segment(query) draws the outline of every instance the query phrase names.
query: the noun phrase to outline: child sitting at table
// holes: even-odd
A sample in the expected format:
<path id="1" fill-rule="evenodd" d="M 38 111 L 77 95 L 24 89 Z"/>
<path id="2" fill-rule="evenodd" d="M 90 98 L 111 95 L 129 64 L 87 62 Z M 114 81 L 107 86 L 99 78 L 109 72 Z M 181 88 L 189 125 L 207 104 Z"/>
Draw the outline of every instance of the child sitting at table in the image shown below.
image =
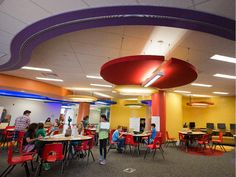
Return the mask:
<path id="1" fill-rule="evenodd" d="M 36 133 L 36 137 L 40 139 L 40 138 L 44 138 L 46 136 L 46 132 L 44 128 L 44 124 L 42 123 L 38 123 L 38 129 Z M 44 143 L 39 141 L 38 139 L 36 142 L 36 146 L 38 153 L 39 156 L 41 156 L 44 145 Z M 43 166 L 44 170 L 48 170 L 50 169 L 50 165 L 48 163 L 44 163 Z"/>
<path id="2" fill-rule="evenodd" d="M 156 136 L 156 128 L 154 127 L 156 127 L 155 123 L 152 123 L 151 126 L 151 136 L 148 143 L 148 140 L 145 140 L 145 142 L 146 144 L 151 143 L 153 142 Z"/>
<path id="3" fill-rule="evenodd" d="M 23 140 L 23 144 L 24 148 L 23 152 L 29 153 L 27 152 L 33 152 L 35 149 L 36 133 L 36 132 L 38 125 L 37 123 L 33 123 L 29 125 L 27 132 L 26 132 L 24 137 Z"/>
<path id="4" fill-rule="evenodd" d="M 124 135 L 120 132 L 122 131 L 122 126 L 118 126 L 116 132 L 115 130 L 112 136 L 112 141 L 114 142 L 118 142 L 118 148 L 117 149 L 119 153 L 122 153 L 123 149 L 122 149 L 124 146 L 125 140 L 122 136 Z"/>

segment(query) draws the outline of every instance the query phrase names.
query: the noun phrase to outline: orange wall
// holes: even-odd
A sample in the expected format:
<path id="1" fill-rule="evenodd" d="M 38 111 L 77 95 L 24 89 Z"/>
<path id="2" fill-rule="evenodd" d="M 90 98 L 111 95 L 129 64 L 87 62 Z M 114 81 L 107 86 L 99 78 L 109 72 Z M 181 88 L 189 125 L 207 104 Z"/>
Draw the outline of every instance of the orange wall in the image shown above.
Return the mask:
<path id="1" fill-rule="evenodd" d="M 13 76 L 2 74 L 0 74 L 0 86 L 1 88 L 14 90 L 21 91 L 28 91 L 32 92 L 49 96 L 61 97 L 72 93 L 69 91 L 68 90 L 61 87 L 45 83 L 39 81 L 35 81 L 33 80 L 20 77 Z"/>

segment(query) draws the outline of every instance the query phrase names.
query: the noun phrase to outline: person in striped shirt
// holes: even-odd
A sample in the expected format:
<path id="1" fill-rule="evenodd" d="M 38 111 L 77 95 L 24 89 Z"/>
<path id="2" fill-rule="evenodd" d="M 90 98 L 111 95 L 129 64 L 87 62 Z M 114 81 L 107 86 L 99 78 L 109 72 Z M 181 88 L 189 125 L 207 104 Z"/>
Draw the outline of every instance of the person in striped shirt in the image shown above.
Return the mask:
<path id="1" fill-rule="evenodd" d="M 18 131 L 24 131 L 30 124 L 30 119 L 29 114 L 30 116 L 31 111 L 27 110 L 25 110 L 23 114 L 23 116 L 17 117 L 15 121 L 15 128 L 16 126 L 15 130 Z"/>

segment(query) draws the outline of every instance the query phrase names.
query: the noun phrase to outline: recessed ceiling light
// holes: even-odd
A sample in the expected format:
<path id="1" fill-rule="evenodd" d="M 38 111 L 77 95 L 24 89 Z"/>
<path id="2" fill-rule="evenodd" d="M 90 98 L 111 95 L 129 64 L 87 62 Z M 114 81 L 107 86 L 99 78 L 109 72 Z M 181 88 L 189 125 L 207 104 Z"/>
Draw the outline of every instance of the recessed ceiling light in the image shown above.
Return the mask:
<path id="1" fill-rule="evenodd" d="M 236 63 L 236 58 L 232 57 L 222 56 L 224 55 L 219 55 L 215 54 L 217 55 L 213 55 L 210 59 L 221 61 L 232 63 Z"/>
<path id="2" fill-rule="evenodd" d="M 92 86 L 104 87 L 108 87 L 111 88 L 113 86 L 111 85 L 99 84 L 89 84 Z"/>
<path id="3" fill-rule="evenodd" d="M 218 74 L 214 74 L 213 76 L 218 77 L 229 79 L 236 79 L 236 76 L 230 75 L 221 74 L 217 73 Z"/>
<path id="4" fill-rule="evenodd" d="M 194 86 L 207 87 L 212 87 L 212 85 L 205 84 L 195 83 L 190 84 Z"/>
<path id="5" fill-rule="evenodd" d="M 230 93 L 227 92 L 211 92 L 215 94 L 226 95 Z"/>
<path id="6" fill-rule="evenodd" d="M 174 92 L 179 93 L 192 93 L 189 91 L 178 90 L 174 90 Z"/>
<path id="7" fill-rule="evenodd" d="M 98 79 L 104 79 L 100 76 L 98 76 L 86 75 L 87 78 Z"/>
<path id="8" fill-rule="evenodd" d="M 33 67 L 27 66 L 25 66 L 20 69 L 30 70 L 41 71 L 49 72 L 53 72 L 52 71 L 51 69 L 43 68 Z"/>
<path id="9" fill-rule="evenodd" d="M 63 80 L 61 79 L 47 78 L 40 77 L 36 77 L 36 79 L 40 80 L 51 81 L 59 82 L 63 82 Z"/>
<path id="10" fill-rule="evenodd" d="M 98 92 L 93 92 L 94 94 L 102 97 L 109 98 L 114 98 L 112 96 L 108 95 Z"/>
<path id="11" fill-rule="evenodd" d="M 74 90 L 77 91 L 75 90 L 80 91 L 96 91 L 101 89 L 93 88 L 79 87 L 66 87 L 66 89 L 70 90 Z"/>

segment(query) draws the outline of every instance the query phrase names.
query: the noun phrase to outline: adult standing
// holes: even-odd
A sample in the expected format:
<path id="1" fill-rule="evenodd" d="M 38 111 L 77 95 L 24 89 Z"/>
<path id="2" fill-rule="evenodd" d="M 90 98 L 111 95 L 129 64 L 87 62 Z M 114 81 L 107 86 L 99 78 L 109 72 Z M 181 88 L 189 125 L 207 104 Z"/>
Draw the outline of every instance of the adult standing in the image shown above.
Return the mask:
<path id="1" fill-rule="evenodd" d="M 23 114 L 23 116 L 17 117 L 15 121 L 15 128 L 16 126 L 15 130 L 18 131 L 24 131 L 30 124 L 30 116 L 29 118 L 31 111 L 27 110 L 25 110 Z"/>

